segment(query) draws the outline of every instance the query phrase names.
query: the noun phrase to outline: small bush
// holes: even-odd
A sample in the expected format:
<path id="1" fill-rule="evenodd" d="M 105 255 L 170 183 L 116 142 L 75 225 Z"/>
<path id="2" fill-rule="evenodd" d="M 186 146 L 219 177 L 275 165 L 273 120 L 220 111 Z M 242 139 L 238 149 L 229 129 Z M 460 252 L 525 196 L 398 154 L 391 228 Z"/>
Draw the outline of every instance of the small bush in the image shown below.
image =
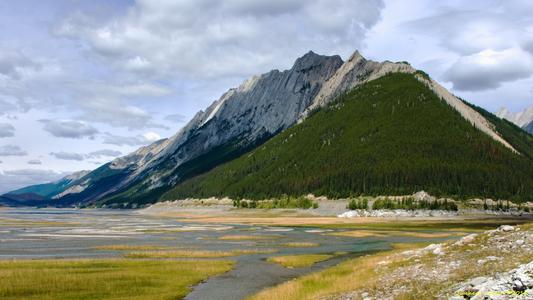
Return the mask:
<path id="1" fill-rule="evenodd" d="M 297 208 L 308 209 L 312 208 L 314 209 L 318 208 L 318 203 L 311 200 L 307 198 L 302 196 L 298 197 L 294 197 L 283 195 L 280 199 L 266 200 L 261 201 L 255 200 L 250 201 L 246 200 L 233 200 L 233 207 L 244 208 L 258 208 L 263 209 L 286 208 Z"/>
<path id="2" fill-rule="evenodd" d="M 363 198 L 364 199 L 351 199 L 348 204 L 347 207 L 347 209 L 353 210 L 362 209 L 367 209 L 368 207 L 368 200 Z"/>

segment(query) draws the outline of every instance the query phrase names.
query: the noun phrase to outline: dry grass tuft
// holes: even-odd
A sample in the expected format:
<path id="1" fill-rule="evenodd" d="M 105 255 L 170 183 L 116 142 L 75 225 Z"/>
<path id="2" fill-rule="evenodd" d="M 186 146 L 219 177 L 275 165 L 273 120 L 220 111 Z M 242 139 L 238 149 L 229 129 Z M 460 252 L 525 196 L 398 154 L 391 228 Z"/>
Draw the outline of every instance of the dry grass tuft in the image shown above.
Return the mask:
<path id="1" fill-rule="evenodd" d="M 307 267 L 311 266 L 316 263 L 322 261 L 332 258 L 335 255 L 321 254 L 305 254 L 303 255 L 294 255 L 280 256 L 270 257 L 266 260 L 269 262 L 277 263 L 285 267 L 291 268 L 298 267 Z"/>

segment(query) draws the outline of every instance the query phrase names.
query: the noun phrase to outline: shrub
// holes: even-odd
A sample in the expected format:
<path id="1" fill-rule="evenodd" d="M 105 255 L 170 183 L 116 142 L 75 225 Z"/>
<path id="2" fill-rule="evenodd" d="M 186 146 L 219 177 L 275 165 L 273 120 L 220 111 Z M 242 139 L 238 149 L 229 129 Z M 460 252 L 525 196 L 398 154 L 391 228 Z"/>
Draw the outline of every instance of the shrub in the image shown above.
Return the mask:
<path id="1" fill-rule="evenodd" d="M 364 199 L 351 199 L 348 204 L 347 207 L 347 209 L 353 210 L 360 209 L 367 209 L 368 207 L 368 200 L 363 198 Z"/>
<path id="2" fill-rule="evenodd" d="M 413 210 L 417 209 L 438 210 L 457 211 L 458 209 L 457 205 L 453 202 L 446 199 L 442 200 L 435 200 L 431 201 L 423 200 L 417 201 L 411 197 L 403 198 L 398 201 L 387 198 L 379 199 L 375 201 L 373 205 L 373 209 L 398 209 Z"/>

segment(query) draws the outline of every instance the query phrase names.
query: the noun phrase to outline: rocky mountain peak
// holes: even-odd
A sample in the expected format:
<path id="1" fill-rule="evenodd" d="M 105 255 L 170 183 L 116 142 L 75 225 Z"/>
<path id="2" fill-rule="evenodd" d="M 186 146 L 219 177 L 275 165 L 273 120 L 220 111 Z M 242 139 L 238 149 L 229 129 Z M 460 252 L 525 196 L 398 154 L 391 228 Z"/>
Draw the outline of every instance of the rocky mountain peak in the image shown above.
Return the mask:
<path id="1" fill-rule="evenodd" d="M 520 127 L 524 127 L 528 125 L 529 123 L 533 122 L 533 106 L 530 106 L 521 111 L 514 113 L 516 112 L 510 112 L 508 108 L 504 107 L 500 108 L 500 109 L 496 114 L 499 118 L 506 119 Z"/>
<path id="2" fill-rule="evenodd" d="M 334 66 L 338 66 L 342 65 L 343 61 L 339 55 L 330 56 L 320 55 L 313 52 L 314 51 L 309 51 L 304 55 L 296 60 L 291 70 L 299 72 L 307 70 L 322 65 L 328 64 Z"/>

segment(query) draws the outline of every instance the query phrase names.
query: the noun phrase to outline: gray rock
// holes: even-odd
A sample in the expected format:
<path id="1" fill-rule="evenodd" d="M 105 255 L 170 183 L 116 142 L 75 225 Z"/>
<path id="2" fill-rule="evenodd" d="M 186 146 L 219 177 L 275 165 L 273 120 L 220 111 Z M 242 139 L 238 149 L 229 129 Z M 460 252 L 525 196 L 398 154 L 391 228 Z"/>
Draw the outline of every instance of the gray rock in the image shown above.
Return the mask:
<path id="1" fill-rule="evenodd" d="M 499 227 L 500 230 L 504 232 L 514 231 L 514 227 L 509 225 L 503 225 Z"/>

